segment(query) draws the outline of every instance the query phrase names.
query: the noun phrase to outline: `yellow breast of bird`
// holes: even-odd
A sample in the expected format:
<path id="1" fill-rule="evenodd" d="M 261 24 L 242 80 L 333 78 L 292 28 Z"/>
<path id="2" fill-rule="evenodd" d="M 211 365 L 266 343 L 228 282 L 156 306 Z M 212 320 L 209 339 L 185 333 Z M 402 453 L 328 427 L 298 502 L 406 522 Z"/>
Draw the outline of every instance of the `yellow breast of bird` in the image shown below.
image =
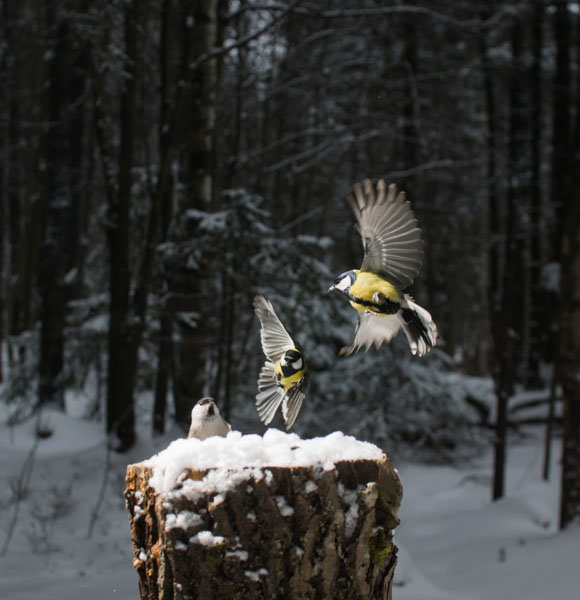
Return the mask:
<path id="1" fill-rule="evenodd" d="M 280 362 L 278 362 L 275 367 L 275 372 L 277 380 L 279 385 L 283 387 L 286 393 L 301 380 L 304 375 L 304 369 L 297 371 L 289 376 L 284 376 L 282 371 Z"/>
<path id="2" fill-rule="evenodd" d="M 351 304 L 355 309 L 361 312 L 369 311 L 376 312 L 380 311 L 372 305 L 377 303 L 375 294 L 379 293 L 388 299 L 397 302 L 401 300 L 402 294 L 396 287 L 380 276 L 374 273 L 359 271 L 354 284 L 350 287 Z M 357 302 L 358 299 L 363 302 Z"/>

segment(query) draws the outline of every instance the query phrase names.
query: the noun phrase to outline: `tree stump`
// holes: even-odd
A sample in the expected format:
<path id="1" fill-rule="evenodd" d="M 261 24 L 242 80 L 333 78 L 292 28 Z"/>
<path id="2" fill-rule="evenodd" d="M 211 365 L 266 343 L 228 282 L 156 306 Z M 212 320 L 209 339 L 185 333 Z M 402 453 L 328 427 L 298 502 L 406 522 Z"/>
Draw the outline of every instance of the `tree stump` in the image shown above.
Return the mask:
<path id="1" fill-rule="evenodd" d="M 160 477 L 154 460 L 128 466 L 126 498 L 130 514 L 132 537 L 142 600 L 221 599 L 314 599 L 371 598 L 390 599 L 397 550 L 392 539 L 392 532 L 399 522 L 397 515 L 402 495 L 400 481 L 387 456 L 378 450 L 376 457 L 332 460 L 326 458 L 303 465 L 255 464 L 224 467 L 217 453 L 216 466 L 199 468 L 194 459 L 190 468 L 180 469 L 185 462 L 167 456 L 168 469 L 174 469 L 173 480 Z M 192 453 L 202 452 L 207 442 L 226 444 L 234 432 L 239 439 L 261 436 L 244 436 L 234 431 L 229 437 L 204 440 L 177 440 L 182 450 L 190 442 Z M 289 437 L 289 444 L 304 443 L 296 434 L 278 434 Z M 225 449 L 228 457 L 237 451 L 233 449 Z M 290 453 L 298 447 L 292 444 Z"/>

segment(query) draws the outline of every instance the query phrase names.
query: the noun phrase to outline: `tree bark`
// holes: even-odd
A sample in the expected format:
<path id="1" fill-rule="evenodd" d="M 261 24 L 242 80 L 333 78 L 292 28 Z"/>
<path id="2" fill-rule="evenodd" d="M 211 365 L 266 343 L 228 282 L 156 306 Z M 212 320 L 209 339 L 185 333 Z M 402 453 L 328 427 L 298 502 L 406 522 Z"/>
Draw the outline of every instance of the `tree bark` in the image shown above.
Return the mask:
<path id="1" fill-rule="evenodd" d="M 170 78 L 170 46 L 171 38 L 170 16 L 172 12 L 172 0 L 163 0 L 161 12 L 159 61 L 160 82 L 159 149 L 161 160 L 165 158 L 170 146 L 169 136 L 171 123 Z M 165 301 L 160 308 L 160 329 L 158 347 L 158 360 L 155 384 L 153 414 L 152 424 L 154 433 L 160 434 L 164 433 L 168 391 L 171 373 L 172 333 L 172 321 L 165 308 Z M 171 217 L 172 187 L 169 175 L 161 201 L 161 242 L 166 239 Z"/>
<path id="2" fill-rule="evenodd" d="M 6 334 L 6 292 L 9 286 L 9 279 L 7 275 L 8 237 L 7 219 L 8 215 L 8 188 L 7 184 L 8 178 L 8 158 L 10 154 L 10 148 L 8 142 L 8 115 L 10 79 L 8 73 L 7 57 L 9 45 L 6 40 L 5 25 L 0 27 L 0 33 L 5 41 L 6 49 L 0 55 L 0 181 L 0 384 L 4 379 L 4 342 Z M 0 16 L 4 24 L 6 23 L 7 9 L 4 3 L 0 9 Z"/>
<path id="3" fill-rule="evenodd" d="M 501 313 L 501 304 L 502 300 L 500 270 L 500 225 L 498 191 L 496 179 L 497 175 L 497 163 L 496 159 L 497 143 L 497 123 L 494 79 L 487 41 L 485 32 L 481 37 L 480 48 L 483 69 L 485 102 L 487 115 L 487 155 L 488 215 L 489 243 L 488 273 L 488 306 L 490 313 L 490 319 L 492 338 L 496 352 L 491 353 L 493 357 L 497 353 L 499 341 L 498 334 L 498 318 Z M 496 437 L 494 445 L 494 476 L 492 498 L 501 497 L 503 491 L 503 471 L 505 459 L 505 432 L 507 417 L 507 401 L 500 394 L 498 384 L 500 373 L 499 360 L 493 359 L 493 375 L 496 383 L 497 399 Z"/>
<path id="4" fill-rule="evenodd" d="M 207 255 L 206 249 L 201 249 L 201 255 L 196 267 L 190 267 L 186 258 L 174 268 L 170 281 L 171 295 L 182 299 L 183 303 L 175 315 L 174 329 L 176 334 L 173 349 L 174 364 L 173 377 L 176 421 L 186 427 L 189 422 L 192 404 L 203 395 L 206 382 L 206 360 L 208 348 L 208 319 L 210 310 L 215 310 L 211 297 Z M 190 140 L 190 164 L 186 166 L 185 177 L 188 189 L 188 201 L 183 210 L 190 208 L 210 212 L 214 203 L 214 153 L 213 149 L 216 114 L 217 74 L 217 59 L 212 59 L 199 64 L 192 76 L 192 109 L 189 126 L 192 132 Z M 196 6 L 192 30 L 192 58 L 194 62 L 213 51 L 217 42 L 217 0 L 204 0 Z M 175 238 L 181 242 L 195 240 L 196 235 L 190 224 L 184 223 L 176 233 Z M 186 314 L 184 319 L 179 315 L 181 311 Z"/>
<path id="5" fill-rule="evenodd" d="M 108 229 L 110 293 L 108 355 L 107 418 L 107 431 L 116 436 L 115 448 L 122 451 L 131 447 L 135 440 L 135 419 L 133 401 L 133 379 L 131 354 L 132 344 L 132 327 L 130 315 L 130 212 L 135 125 L 137 86 L 136 63 L 138 59 L 138 47 L 137 40 L 139 4 L 137 0 L 129 0 L 125 9 L 125 20 L 126 66 L 127 76 L 121 98 L 121 122 L 118 185 L 118 192 L 109 195 L 109 225 Z"/>
<path id="6" fill-rule="evenodd" d="M 41 196 L 41 213 L 39 221 L 42 233 L 38 259 L 38 289 L 40 297 L 40 346 L 38 400 L 39 404 L 53 403 L 64 409 L 64 388 L 62 380 L 62 372 L 64 361 L 64 332 L 68 291 L 65 279 L 68 261 L 67 234 L 71 208 L 70 184 L 69 180 L 70 150 L 68 141 L 69 127 L 70 62 L 72 49 L 70 43 L 71 30 L 68 22 L 58 12 L 52 1 L 47 0 L 45 5 L 49 35 L 55 36 L 47 77 L 46 118 L 48 124 L 44 135 L 43 152 L 45 164 L 43 192 Z"/>
<path id="7" fill-rule="evenodd" d="M 571 39 L 571 18 L 566 0 L 558 0 L 554 3 L 556 7 L 554 18 L 554 36 L 556 44 L 556 71 L 553 86 L 553 135 L 551 197 L 555 218 L 552 247 L 554 261 L 561 262 L 562 243 L 564 223 L 563 214 L 567 195 L 570 190 L 571 164 L 571 136 L 572 128 L 571 105 L 571 61 L 570 57 Z"/>
<path id="8" fill-rule="evenodd" d="M 561 344 L 559 367 L 560 379 L 564 393 L 562 474 L 560 523 L 562 528 L 576 520 L 580 520 L 580 343 L 580 196 L 577 191 L 574 196 L 568 200 L 567 205 L 562 252 L 562 296 L 564 304 L 560 330 Z M 580 168 L 580 144 L 576 156 L 576 169 Z"/>
<path id="9" fill-rule="evenodd" d="M 545 7 L 545 0 L 534 0 L 532 23 L 533 55 L 532 71 L 531 146 L 531 184 L 530 207 L 530 230 L 529 234 L 530 252 L 530 305 L 529 324 L 530 346 L 528 370 L 528 383 L 536 387 L 541 387 L 539 368 L 542 347 L 541 340 L 542 333 L 539 325 L 542 320 L 543 308 L 541 304 L 542 295 L 540 285 L 541 272 L 543 263 L 542 240 L 543 207 L 542 200 L 542 178 L 543 113 L 542 104 L 543 96 L 542 91 L 544 83 L 542 64 L 542 56 L 544 41 L 543 26 Z"/>
<path id="10" fill-rule="evenodd" d="M 570 178 L 574 184 L 563 197 L 562 216 L 562 227 L 563 235 L 561 245 L 561 283 L 562 315 L 560 327 L 560 350 L 557 368 L 564 394 L 562 475 L 561 486 L 560 523 L 562 529 L 574 521 L 580 521 L 580 334 L 580 193 L 578 192 L 580 183 L 580 120 L 577 116 L 573 141 L 574 153 Z M 580 48 L 580 39 L 576 38 L 577 48 Z M 577 101 L 577 112 L 580 107 L 580 96 Z"/>
<path id="11" fill-rule="evenodd" d="M 492 324 L 496 357 L 495 382 L 497 402 L 497 411 L 494 446 L 494 471 L 492 496 L 494 500 L 500 498 L 504 495 L 508 401 L 513 392 L 515 378 L 517 346 L 515 342 L 518 310 L 522 307 L 515 302 L 519 299 L 515 293 L 518 281 L 518 274 L 521 270 L 521 251 L 517 239 L 517 208 L 522 205 L 522 197 L 526 194 L 524 168 L 526 152 L 525 138 L 526 124 L 524 113 L 524 86 L 522 51 L 523 35 L 523 25 L 520 17 L 516 16 L 511 32 L 512 60 L 510 95 L 509 184 L 507 196 L 504 255 L 501 282 L 500 302 L 496 301 Z M 519 329 L 521 345 L 521 326 Z"/>
<path id="12" fill-rule="evenodd" d="M 149 484 L 151 469 L 143 464 L 128 465 L 127 474 L 126 504 L 130 513 L 133 544 L 142 600 L 220 599 L 224 598 L 319 599 L 375 598 L 391 599 L 393 577 L 397 554 L 392 531 L 400 523 L 397 515 L 402 496 L 401 484 L 388 458 L 335 463 L 334 470 L 317 472 L 311 467 L 273 467 L 235 471 L 230 475 L 241 480 L 229 491 L 195 495 L 180 494 L 178 489 L 159 495 Z M 185 478 L 200 482 L 209 472 L 188 470 Z"/>
<path id="13" fill-rule="evenodd" d="M 6 233 L 6 274 L 8 278 L 4 292 L 6 296 L 6 333 L 8 341 L 12 335 L 16 338 L 25 331 L 32 329 L 35 319 L 33 304 L 39 228 L 37 210 L 41 174 L 38 170 L 40 127 L 30 129 L 23 125 L 33 113 L 39 122 L 47 121 L 46 115 L 41 115 L 38 99 L 42 94 L 41 90 L 46 81 L 45 68 L 42 58 L 45 52 L 45 44 L 41 42 L 33 44 L 31 40 L 41 40 L 42 36 L 24 15 L 27 8 L 22 2 L 6 1 L 1 4 L 2 36 L 5 48 L 3 56 L 6 60 L 6 68 L 2 70 L 2 85 L 5 102 L 5 158 L 2 162 L 4 174 Z M 15 358 L 10 340 L 8 346 L 9 366 L 14 366 Z M 19 343 L 19 358 L 23 359 L 27 350 L 25 343 Z M 34 69 L 37 64 L 43 64 L 42 68 Z M 31 91 L 35 101 L 31 103 Z M 46 111 L 46 101 L 42 110 Z"/>

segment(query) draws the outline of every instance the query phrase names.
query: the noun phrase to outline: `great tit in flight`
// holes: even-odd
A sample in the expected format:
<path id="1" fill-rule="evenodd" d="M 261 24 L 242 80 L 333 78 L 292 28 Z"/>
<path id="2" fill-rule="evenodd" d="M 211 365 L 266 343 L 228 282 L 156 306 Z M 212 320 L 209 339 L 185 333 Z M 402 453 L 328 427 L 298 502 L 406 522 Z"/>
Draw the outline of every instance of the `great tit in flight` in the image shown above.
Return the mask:
<path id="1" fill-rule="evenodd" d="M 230 424 L 221 417 L 219 410 L 213 399 L 208 396 L 199 400 L 192 409 L 191 416 L 191 423 L 188 438 L 197 438 L 201 440 L 214 436 L 226 437 L 231 428 Z"/>
<path id="2" fill-rule="evenodd" d="M 341 349 L 341 354 L 349 355 L 365 346 L 367 351 L 373 343 L 378 349 L 384 341 L 389 342 L 402 327 L 407 338 L 413 355 L 423 356 L 437 343 L 437 328 L 428 311 L 416 304 L 404 290 L 411 285 L 420 269 L 423 253 L 421 235 L 409 203 L 405 198 L 404 192 L 397 193 L 394 183 L 386 189 L 384 181 L 380 179 L 375 188 L 369 179 L 354 185 L 354 195 L 350 195 L 348 200 L 357 220 L 356 228 L 363 240 L 364 256 L 361 268 L 342 273 L 330 286 L 329 291 L 336 290 L 345 295 L 351 304 L 358 312 L 358 320 L 353 343 Z"/>
<path id="3" fill-rule="evenodd" d="M 287 431 L 294 423 L 302 405 L 308 388 L 309 378 L 306 362 L 301 350 L 291 337 L 277 316 L 271 303 L 262 296 L 255 296 L 254 301 L 254 310 L 260 321 L 261 325 L 260 337 L 263 351 L 267 359 L 260 373 L 258 381 L 259 392 L 256 397 L 256 404 L 259 416 L 265 425 L 269 425 L 281 404 L 282 412 Z"/>

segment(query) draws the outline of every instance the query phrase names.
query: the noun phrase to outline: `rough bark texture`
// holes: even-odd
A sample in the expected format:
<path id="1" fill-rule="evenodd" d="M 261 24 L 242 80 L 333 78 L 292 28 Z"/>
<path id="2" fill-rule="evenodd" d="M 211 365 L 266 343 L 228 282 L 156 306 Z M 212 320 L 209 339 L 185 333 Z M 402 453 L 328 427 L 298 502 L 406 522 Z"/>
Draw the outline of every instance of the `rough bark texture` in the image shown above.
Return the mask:
<path id="1" fill-rule="evenodd" d="M 231 491 L 196 494 L 178 492 L 185 478 L 180 478 L 175 491 L 159 495 L 148 483 L 153 472 L 143 464 L 128 465 L 126 498 L 130 516 L 136 568 L 143 600 L 285 598 L 341 599 L 346 598 L 390 599 L 397 549 L 392 540 L 392 531 L 399 523 L 397 515 L 402 496 L 400 481 L 387 457 L 377 461 L 365 460 L 337 463 L 332 471 L 321 471 L 311 467 L 248 469 L 230 474 L 240 481 Z M 195 536 L 201 531 L 211 532 L 215 545 L 202 545 Z M 208 472 L 188 470 L 185 479 L 201 481 Z M 181 519 L 183 527 L 167 525 Z"/>
<path id="2" fill-rule="evenodd" d="M 561 286 L 562 312 L 560 328 L 560 346 L 558 371 L 564 394 L 562 475 L 560 524 L 562 528 L 574 523 L 580 523 L 580 286 L 580 195 L 579 191 L 580 179 L 580 121 L 577 117 L 574 134 L 574 148 L 571 178 L 574 184 L 568 194 L 564 197 L 561 252 Z M 577 111 L 580 107 L 580 95 L 576 95 Z M 580 39 L 576 39 L 576 46 L 580 49 Z M 576 80 L 580 83 L 580 74 Z"/>
<path id="3" fill-rule="evenodd" d="M 171 272 L 169 290 L 172 299 L 170 303 L 174 313 L 173 376 L 173 387 L 175 418 L 176 422 L 187 428 L 190 418 L 191 400 L 205 395 L 205 386 L 207 378 L 206 359 L 209 343 L 208 319 L 210 314 L 209 308 L 215 298 L 210 288 L 210 277 L 211 269 L 206 249 L 202 249 L 199 258 L 193 261 L 184 256 Z M 203 61 L 191 73 L 191 105 L 186 114 L 187 119 L 185 128 L 191 132 L 186 156 L 189 164 L 184 164 L 184 185 L 187 190 L 180 211 L 184 214 L 190 209 L 211 212 L 215 208 L 214 147 L 218 78 L 217 59 Z M 217 0 L 204 0 L 194 4 L 193 23 L 191 30 L 192 60 L 193 64 L 209 54 L 215 49 L 217 41 Z M 191 220 L 178 219 L 174 228 L 174 240 L 181 244 L 189 244 L 192 250 L 199 234 Z M 192 268 L 192 262 L 198 263 Z"/>
<path id="4" fill-rule="evenodd" d="M 131 274 L 130 221 L 132 194 L 135 141 L 135 118 L 137 102 L 137 82 L 139 15 L 139 2 L 133 0 L 125 4 L 124 27 L 127 78 L 121 93 L 121 120 L 117 194 L 110 195 L 108 208 L 109 284 L 110 293 L 109 312 L 107 409 L 107 432 L 116 436 L 114 443 L 116 450 L 125 451 L 133 445 L 136 439 L 133 391 L 137 365 L 131 354 L 135 331 L 130 304 Z"/>

